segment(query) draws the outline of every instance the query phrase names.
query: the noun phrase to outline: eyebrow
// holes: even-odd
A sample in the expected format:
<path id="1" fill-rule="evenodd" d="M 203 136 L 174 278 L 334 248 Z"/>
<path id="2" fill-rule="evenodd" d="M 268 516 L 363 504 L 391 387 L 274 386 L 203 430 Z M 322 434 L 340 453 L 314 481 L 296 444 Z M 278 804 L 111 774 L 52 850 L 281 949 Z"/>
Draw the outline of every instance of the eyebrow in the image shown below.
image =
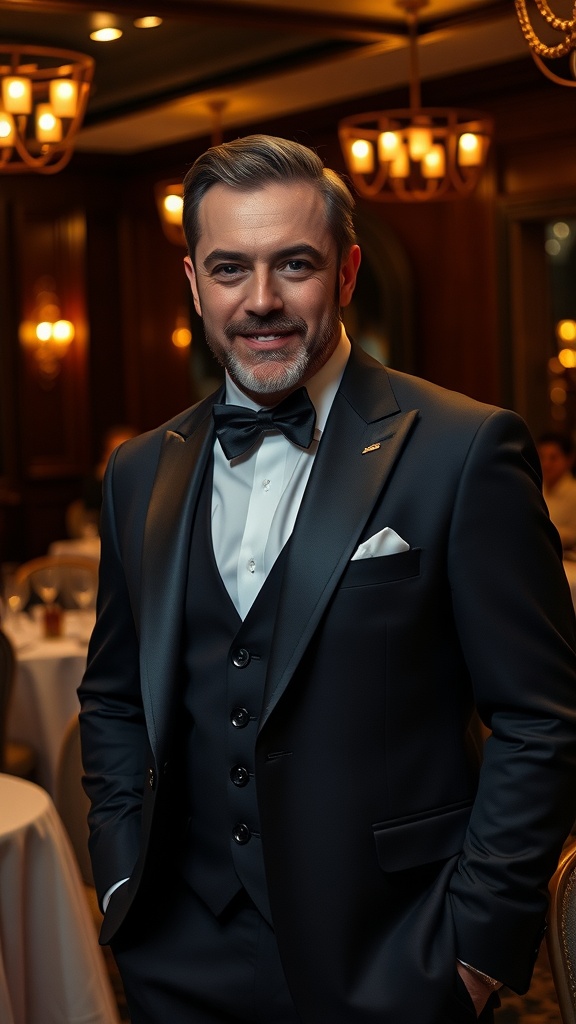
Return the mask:
<path id="1" fill-rule="evenodd" d="M 325 263 L 327 257 L 315 247 L 307 243 L 298 243 L 277 251 L 272 254 L 272 260 L 277 261 L 292 259 L 302 256 L 308 256 L 315 261 L 321 263 Z M 246 253 L 221 249 L 216 249 L 209 253 L 203 262 L 203 266 L 207 269 L 217 263 L 241 263 L 251 260 Z"/>

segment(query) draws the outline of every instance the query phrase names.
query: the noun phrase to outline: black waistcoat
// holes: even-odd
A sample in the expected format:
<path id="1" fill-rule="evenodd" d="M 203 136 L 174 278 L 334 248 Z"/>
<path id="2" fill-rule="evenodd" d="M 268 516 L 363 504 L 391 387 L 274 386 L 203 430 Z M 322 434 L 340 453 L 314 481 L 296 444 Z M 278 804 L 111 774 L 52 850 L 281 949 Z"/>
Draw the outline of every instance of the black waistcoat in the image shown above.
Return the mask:
<path id="1" fill-rule="evenodd" d="M 243 886 L 266 920 L 270 920 L 254 774 L 254 751 L 287 545 L 277 560 L 243 623 L 226 590 L 217 567 L 213 551 L 210 518 L 211 511 L 212 469 L 205 474 L 192 533 L 186 604 L 186 642 L 184 654 L 185 678 L 183 720 L 186 784 L 189 820 L 182 869 L 187 881 L 215 914 L 220 914 Z"/>

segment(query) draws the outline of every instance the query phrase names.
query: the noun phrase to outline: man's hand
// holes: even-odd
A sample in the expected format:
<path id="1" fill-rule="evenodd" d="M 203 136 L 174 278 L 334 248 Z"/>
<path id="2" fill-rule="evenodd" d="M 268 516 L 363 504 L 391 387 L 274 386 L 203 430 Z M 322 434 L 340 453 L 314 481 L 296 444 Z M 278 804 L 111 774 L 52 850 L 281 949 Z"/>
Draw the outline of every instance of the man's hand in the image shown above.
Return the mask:
<path id="1" fill-rule="evenodd" d="M 457 961 L 457 970 L 460 977 L 466 987 L 475 1008 L 477 1016 L 480 1016 L 490 996 L 495 990 L 494 986 L 487 982 L 478 974 L 471 970 L 463 964 Z"/>

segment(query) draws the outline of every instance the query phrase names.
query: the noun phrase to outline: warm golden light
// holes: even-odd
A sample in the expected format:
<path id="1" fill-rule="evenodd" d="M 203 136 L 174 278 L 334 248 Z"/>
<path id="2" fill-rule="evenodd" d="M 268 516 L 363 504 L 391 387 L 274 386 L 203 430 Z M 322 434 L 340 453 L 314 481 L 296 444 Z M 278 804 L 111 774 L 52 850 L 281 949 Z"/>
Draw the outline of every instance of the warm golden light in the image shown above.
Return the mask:
<path id="1" fill-rule="evenodd" d="M 78 92 L 78 87 L 75 81 L 68 79 L 55 79 L 50 82 L 49 89 L 49 97 L 51 107 L 55 116 L 72 118 L 76 115 Z"/>
<path id="2" fill-rule="evenodd" d="M 357 173 L 371 173 L 374 169 L 374 155 L 372 147 L 369 142 L 363 139 L 356 139 L 351 146 L 351 156 L 354 169 Z"/>
<path id="3" fill-rule="evenodd" d="M 173 331 L 171 339 L 174 346 L 178 348 L 186 348 L 191 344 L 192 336 L 191 331 L 186 327 L 178 327 Z"/>
<path id="4" fill-rule="evenodd" d="M 402 109 L 386 109 L 348 116 L 339 122 L 338 133 L 348 172 L 359 195 L 370 201 L 391 202 L 418 202 L 462 198 L 474 192 L 484 168 L 493 130 L 493 119 L 476 111 L 452 108 L 424 107 L 421 102 L 417 38 L 418 13 L 430 0 L 395 0 L 396 5 L 404 10 L 408 29 L 409 51 L 409 107 Z M 355 146 L 360 140 L 371 147 L 371 159 L 366 158 L 369 171 L 355 155 Z"/>
<path id="5" fill-rule="evenodd" d="M 72 156 L 75 137 L 82 124 L 87 105 L 94 68 L 94 59 L 90 56 L 70 50 L 21 43 L 5 44 L 0 43 L 0 77 L 1 91 L 0 114 L 0 174 L 34 172 L 42 174 L 54 174 L 66 166 Z"/>
<path id="6" fill-rule="evenodd" d="M 410 172 L 410 164 L 409 160 L 408 149 L 405 144 L 400 144 L 397 155 L 391 163 L 389 170 L 389 174 L 391 178 L 403 179 L 408 177 Z"/>
<path id="7" fill-rule="evenodd" d="M 164 213 L 168 222 L 174 224 L 181 224 L 182 220 L 183 202 L 183 196 L 171 193 L 166 195 L 163 201 Z"/>
<path id="8" fill-rule="evenodd" d="M 25 77 L 8 76 L 2 80 L 2 94 L 4 106 L 6 111 L 13 114 L 30 114 L 32 107 L 32 84 L 30 79 Z"/>
<path id="9" fill-rule="evenodd" d="M 90 38 L 94 41 L 103 42 L 112 41 L 120 38 L 123 34 L 121 29 L 111 26 L 96 29 L 90 33 Z"/>
<path id="10" fill-rule="evenodd" d="M 573 349 L 563 348 L 558 354 L 558 360 L 562 366 L 567 369 L 576 367 L 576 353 Z"/>
<path id="11" fill-rule="evenodd" d="M 380 133 L 378 140 L 378 148 L 380 160 L 389 161 L 394 159 L 398 154 L 401 144 L 401 140 L 398 133 L 391 131 L 385 131 Z"/>
<path id="12" fill-rule="evenodd" d="M 439 144 L 435 144 L 431 148 L 422 158 L 421 167 L 421 171 L 424 178 L 441 178 L 445 175 L 446 166 L 445 151 L 443 146 Z"/>
<path id="13" fill-rule="evenodd" d="M 480 137 L 474 133 L 468 132 L 460 136 L 458 144 L 458 161 L 461 166 L 469 166 L 474 167 L 479 165 L 482 160 L 482 141 Z"/>
<path id="14" fill-rule="evenodd" d="M 52 336 L 52 323 L 47 321 L 43 321 L 37 324 L 35 333 L 38 341 L 42 342 L 46 342 L 50 340 Z"/>
<path id="15" fill-rule="evenodd" d="M 0 111 L 0 139 L 4 145 L 12 144 L 15 132 L 14 127 L 14 122 L 12 116 L 3 111 Z"/>
<path id="16" fill-rule="evenodd" d="M 576 321 L 570 319 L 566 319 L 558 322 L 556 329 L 557 337 L 564 342 L 572 342 L 576 341 Z"/>
<path id="17" fill-rule="evenodd" d="M 157 27 L 161 25 L 163 20 L 161 17 L 155 16 L 143 16 L 135 19 L 133 23 L 136 28 L 144 29 Z"/>
<path id="18" fill-rule="evenodd" d="M 423 126 L 415 126 L 408 129 L 408 142 L 410 158 L 416 161 L 421 160 L 432 147 L 432 134 L 430 128 Z"/>
<path id="19" fill-rule="evenodd" d="M 55 117 L 50 104 L 38 104 L 36 111 L 36 136 L 39 142 L 45 143 L 60 142 L 62 138 L 62 126 L 59 118 Z"/>
<path id="20" fill-rule="evenodd" d="M 61 319 L 52 324 L 52 337 L 54 341 L 60 345 L 66 346 L 73 340 L 75 332 L 74 326 L 69 320 Z"/>
<path id="21" fill-rule="evenodd" d="M 553 404 L 559 405 L 563 405 L 566 401 L 567 397 L 565 388 L 561 387 L 559 384 L 550 389 L 550 399 Z"/>

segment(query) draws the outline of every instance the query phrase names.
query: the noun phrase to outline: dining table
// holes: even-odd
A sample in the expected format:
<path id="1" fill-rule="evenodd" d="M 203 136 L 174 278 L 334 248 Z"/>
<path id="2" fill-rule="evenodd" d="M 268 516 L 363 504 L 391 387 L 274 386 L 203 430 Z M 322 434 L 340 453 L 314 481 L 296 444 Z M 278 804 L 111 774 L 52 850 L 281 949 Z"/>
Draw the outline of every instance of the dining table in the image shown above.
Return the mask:
<path id="1" fill-rule="evenodd" d="M 70 841 L 50 796 L 39 785 L 0 773 L 0 1021 L 4 1024 L 119 1024 L 119 1015 L 111 983 Z"/>
<path id="2" fill-rule="evenodd" d="M 86 666 L 87 646 L 94 621 L 95 611 L 73 610 L 62 612 L 62 636 L 48 637 L 44 636 L 43 607 L 37 606 L 35 616 L 21 612 L 3 624 L 14 648 L 16 660 L 16 672 L 7 725 L 7 735 L 10 740 L 18 740 L 30 744 L 37 753 L 36 781 L 54 797 L 56 790 L 58 763 L 63 739 L 70 719 L 80 711 L 77 690 Z"/>

